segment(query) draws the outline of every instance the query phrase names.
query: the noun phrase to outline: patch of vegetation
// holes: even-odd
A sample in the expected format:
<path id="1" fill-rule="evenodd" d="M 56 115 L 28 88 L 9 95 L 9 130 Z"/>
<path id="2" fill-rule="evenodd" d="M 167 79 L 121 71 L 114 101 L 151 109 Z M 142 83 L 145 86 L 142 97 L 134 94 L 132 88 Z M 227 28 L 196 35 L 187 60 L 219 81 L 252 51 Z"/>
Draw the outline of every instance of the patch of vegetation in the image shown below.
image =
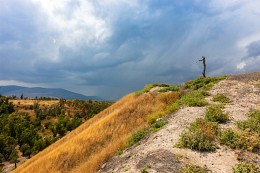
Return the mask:
<path id="1" fill-rule="evenodd" d="M 118 149 L 115 154 L 117 156 L 122 155 L 123 154 L 123 150 L 122 149 Z"/>
<path id="2" fill-rule="evenodd" d="M 225 130 L 219 134 L 219 137 L 220 143 L 228 146 L 233 149 L 235 149 L 237 147 L 237 143 L 238 137 L 236 133 L 231 129 L 227 129 Z"/>
<path id="3" fill-rule="evenodd" d="M 247 163 L 241 162 L 237 164 L 233 169 L 233 173 L 259 173 L 260 171 L 260 170 L 259 166 L 257 166 L 252 163 Z"/>
<path id="4" fill-rule="evenodd" d="M 177 147 L 186 148 L 199 151 L 214 151 L 217 147 L 216 143 L 218 131 L 219 131 L 219 127 L 217 123 L 213 122 L 209 122 L 204 119 L 200 118 L 197 118 L 195 122 L 191 123 L 187 130 L 185 131 L 181 134 L 179 142 L 177 143 Z"/>
<path id="5" fill-rule="evenodd" d="M 238 131 L 237 134 L 237 140 L 236 144 L 237 148 L 242 149 L 244 149 L 252 152 L 256 151 L 260 149 L 260 138 L 259 134 L 251 132 L 247 130 L 243 130 L 245 131 Z"/>
<path id="6" fill-rule="evenodd" d="M 227 129 L 220 133 L 219 136 L 220 143 L 228 146 L 233 149 L 242 149 L 250 151 L 255 151 L 259 149 L 260 149 L 260 138 L 258 134 L 257 133 L 253 133 L 247 130 L 242 131 L 240 130 L 236 132 L 235 132 L 231 129 Z"/>
<path id="7" fill-rule="evenodd" d="M 124 172 L 126 172 L 130 169 L 127 167 L 125 169 L 124 167 Z"/>
<path id="8" fill-rule="evenodd" d="M 51 100 L 46 101 L 46 97 L 41 100 L 14 100 L 17 104 L 10 102 L 8 98 L 0 95 L 0 163 L 5 162 L 15 163 L 19 162 L 17 153 L 19 149 L 24 154 L 22 155 L 30 158 L 32 154 L 35 154 L 41 151 L 53 143 L 68 132 L 76 128 L 86 119 L 93 116 L 100 111 L 112 104 L 107 102 L 87 101 L 68 101 L 61 99 L 54 102 Z M 69 110 L 74 110 L 79 113 L 70 114 Z M 51 102 L 55 104 L 47 104 Z M 43 102 L 45 104 L 39 104 Z"/>
<path id="9" fill-rule="evenodd" d="M 152 88 L 159 86 L 160 87 L 170 87 L 170 85 L 166 84 L 162 84 L 154 83 L 152 84 L 148 84 L 141 90 L 135 93 L 138 95 L 138 96 L 145 93 L 149 92 Z"/>
<path id="10" fill-rule="evenodd" d="M 248 120 L 242 121 L 238 121 L 237 124 L 238 128 L 242 130 L 249 129 L 250 131 L 258 133 L 260 136 L 260 110 L 256 110 L 252 112 L 249 115 L 249 116 Z"/>
<path id="11" fill-rule="evenodd" d="M 158 91 L 159 93 L 171 91 L 178 91 L 181 89 L 179 87 L 175 85 L 171 85 L 171 86 L 163 88 Z"/>
<path id="12" fill-rule="evenodd" d="M 147 169 L 151 168 L 151 166 L 147 164 L 141 169 L 141 173 L 148 173 Z"/>
<path id="13" fill-rule="evenodd" d="M 215 122 L 224 123 L 228 121 L 229 119 L 228 113 L 224 113 L 223 108 L 225 107 L 222 105 L 210 105 L 206 110 L 206 112 L 205 116 L 206 120 L 213 122 Z"/>
<path id="14" fill-rule="evenodd" d="M 205 166 L 203 167 L 195 165 L 185 165 L 185 167 L 182 167 L 180 170 L 181 173 L 207 173 L 209 172 L 207 167 Z"/>
<path id="15" fill-rule="evenodd" d="M 217 94 L 213 96 L 213 101 L 216 102 L 226 103 L 230 103 L 230 99 L 223 94 Z"/>
<path id="16" fill-rule="evenodd" d="M 191 106 L 200 107 L 207 105 L 209 103 L 205 100 L 205 96 L 209 95 L 208 94 L 208 92 L 201 90 L 199 91 L 192 91 L 183 96 L 180 100 L 177 101 L 178 104 L 183 105 Z"/>
<path id="17" fill-rule="evenodd" d="M 180 105 L 179 104 L 175 102 L 175 103 L 169 105 L 165 108 L 165 112 L 166 114 L 174 112 L 180 108 Z"/>
<path id="18" fill-rule="evenodd" d="M 212 86 L 220 81 L 224 79 L 226 79 L 227 76 L 221 76 L 219 77 L 206 77 L 208 78 L 201 77 L 196 79 L 192 81 L 189 81 L 184 84 L 184 88 L 188 89 L 197 90 L 202 88 L 207 90 L 211 89 Z"/>
<path id="19" fill-rule="evenodd" d="M 145 137 L 147 135 L 147 131 L 143 130 L 138 130 L 140 131 L 135 132 L 130 138 L 128 141 L 128 145 L 129 147 L 135 144 Z"/>
<path id="20" fill-rule="evenodd" d="M 163 127 L 167 122 L 165 120 L 161 119 L 158 120 L 154 123 L 151 125 L 152 131 L 156 132 L 157 131 Z"/>

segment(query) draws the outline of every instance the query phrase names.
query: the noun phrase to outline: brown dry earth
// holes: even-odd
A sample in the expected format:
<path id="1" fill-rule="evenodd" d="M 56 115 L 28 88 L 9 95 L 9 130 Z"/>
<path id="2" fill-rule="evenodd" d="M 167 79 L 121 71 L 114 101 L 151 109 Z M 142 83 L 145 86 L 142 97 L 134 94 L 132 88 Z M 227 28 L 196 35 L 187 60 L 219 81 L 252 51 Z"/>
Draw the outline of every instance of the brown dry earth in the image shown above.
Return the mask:
<path id="1" fill-rule="evenodd" d="M 231 150 L 224 146 L 220 146 L 215 152 L 207 152 L 203 153 L 194 151 L 187 149 L 180 149 L 175 147 L 180 135 L 190 123 L 194 121 L 196 118 L 203 117 L 206 107 L 183 107 L 175 113 L 169 115 L 165 117 L 168 123 L 160 131 L 151 134 L 141 141 L 139 145 L 130 148 L 124 151 L 122 155 L 114 157 L 104 164 L 98 172 L 101 173 L 122 173 L 120 172 L 136 173 L 140 172 L 144 167 L 148 167 L 146 170 L 150 173 L 177 173 L 180 167 L 187 163 L 202 166 L 206 165 L 208 169 L 215 173 L 231 173 L 234 166 L 238 163 L 238 159 L 246 157 L 251 157 L 255 163 L 260 165 L 260 156 L 256 154 Z M 256 72 L 240 75 L 234 75 L 220 82 L 213 87 L 210 92 L 211 96 L 205 98 L 212 104 L 212 96 L 218 93 L 226 95 L 232 102 L 226 105 L 224 110 L 230 114 L 230 121 L 222 126 L 222 128 L 235 128 L 235 122 L 238 120 L 243 120 L 247 119 L 247 115 L 251 110 L 260 109 L 260 72 Z"/>

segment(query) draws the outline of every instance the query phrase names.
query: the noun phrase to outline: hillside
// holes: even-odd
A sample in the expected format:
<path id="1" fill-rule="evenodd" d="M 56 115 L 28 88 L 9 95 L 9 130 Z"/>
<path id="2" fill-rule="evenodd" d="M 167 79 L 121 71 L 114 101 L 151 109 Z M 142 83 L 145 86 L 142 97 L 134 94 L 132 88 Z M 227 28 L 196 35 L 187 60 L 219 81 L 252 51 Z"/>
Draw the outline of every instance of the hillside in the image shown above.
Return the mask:
<path id="1" fill-rule="evenodd" d="M 145 129 L 148 125 L 145 118 L 152 113 L 163 110 L 167 105 L 175 101 L 179 96 L 178 92 L 174 92 L 172 93 L 163 93 L 159 95 L 155 94 L 146 94 L 138 95 L 134 93 L 126 96 L 119 101 L 97 115 L 80 126 L 76 129 L 72 131 L 67 135 L 20 166 L 13 172 L 43 172 L 41 173 L 50 172 L 94 172 L 109 158 L 115 154 L 115 152 L 126 147 L 126 142 L 133 133 L 141 129 Z"/>
<path id="2" fill-rule="evenodd" d="M 6 97 L 0 95 L 0 172 L 10 172 L 15 165 L 19 165 L 51 144 L 61 138 L 75 128 L 112 104 L 113 103 L 102 101 L 69 100 L 60 99 L 62 100 L 28 100 L 30 99 L 22 100 L 10 100 Z"/>
<path id="3" fill-rule="evenodd" d="M 198 118 L 203 118 L 209 105 L 200 107 L 184 107 L 174 113 L 170 114 L 165 117 L 167 124 L 163 129 L 146 137 L 142 142 L 142 143 L 134 148 L 127 149 L 122 155 L 115 157 L 106 163 L 98 173 L 123 172 L 135 173 L 144 170 L 148 172 L 164 172 L 166 173 L 181 172 L 178 170 L 188 164 L 190 169 L 186 173 L 198 172 L 198 165 L 202 168 L 206 166 L 206 170 L 204 172 L 212 171 L 214 173 L 231 173 L 238 163 L 251 163 L 260 166 L 260 140 L 259 136 L 260 122 L 260 72 L 247 74 L 231 76 L 215 85 L 209 92 L 210 95 L 205 98 L 211 104 L 217 104 L 213 101 L 213 97 L 218 94 L 223 94 L 229 98 L 230 102 L 225 104 L 224 111 L 229 114 L 229 120 L 225 123 L 220 124 L 222 130 L 230 128 L 236 130 L 236 122 L 248 120 L 248 113 L 258 109 L 257 119 L 259 120 L 255 124 L 255 130 L 258 130 L 258 135 L 252 136 L 245 132 L 245 136 L 240 139 L 241 141 L 240 146 L 230 148 L 226 145 L 222 145 L 218 144 L 218 148 L 213 152 L 191 150 L 191 149 L 175 147 L 178 142 L 179 142 L 181 134 L 186 130 L 190 123 L 194 122 Z M 251 173 L 249 169 L 240 169 L 241 173 Z M 232 139 L 228 138 L 229 142 L 232 143 Z M 191 165 L 196 165 L 195 167 Z M 254 172 L 259 172 L 259 170 Z"/>
<path id="4" fill-rule="evenodd" d="M 33 98 L 38 97 L 38 98 L 43 97 L 58 98 L 62 98 L 70 100 L 76 99 L 83 100 L 102 100 L 102 99 L 96 96 L 87 96 L 73 92 L 64 89 L 56 88 L 50 88 L 32 87 L 33 88 L 17 86 L 11 85 L 13 86 L 0 86 L 0 94 L 4 95 L 5 96 L 15 96 L 19 98 L 23 93 L 23 97 Z"/>
<path id="5" fill-rule="evenodd" d="M 256 110 L 260 110 L 260 72 L 241 75 L 230 76 L 226 79 L 222 77 L 205 79 L 201 78 L 187 82 L 179 88 L 175 86 L 161 85 L 149 85 L 140 92 L 128 95 L 83 124 L 63 138 L 59 140 L 17 168 L 14 172 L 84 172 L 103 172 L 177 172 L 188 170 L 210 170 L 214 172 L 232 172 L 233 168 L 239 169 L 247 166 L 256 168 L 259 163 L 259 151 L 260 146 L 259 131 L 254 130 L 259 128 L 259 114 Z M 236 165 L 242 161 L 249 164 Z M 256 128 L 250 128 L 252 123 Z M 216 98 L 221 94 L 220 100 Z M 200 134 L 200 139 L 195 137 Z M 219 105 L 220 101 L 224 103 Z M 220 106 L 211 106 L 216 104 Z M 220 114 L 220 117 L 214 116 Z M 141 142 L 137 142 L 142 138 Z"/>

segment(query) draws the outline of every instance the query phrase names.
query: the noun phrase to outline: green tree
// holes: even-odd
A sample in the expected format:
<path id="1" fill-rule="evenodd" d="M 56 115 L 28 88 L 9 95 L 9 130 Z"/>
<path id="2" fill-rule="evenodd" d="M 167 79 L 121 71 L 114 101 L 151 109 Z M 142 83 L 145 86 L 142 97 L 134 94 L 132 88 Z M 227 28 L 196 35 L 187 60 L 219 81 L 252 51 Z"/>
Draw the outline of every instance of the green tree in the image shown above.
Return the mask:
<path id="1" fill-rule="evenodd" d="M 27 144 L 23 144 L 20 148 L 20 150 L 23 154 L 23 157 L 27 152 L 29 149 L 30 151 L 30 146 Z"/>
<path id="2" fill-rule="evenodd" d="M 3 154 L 0 153 L 0 162 L 1 164 L 4 160 L 4 158 Z M 0 170 L 0 172 L 1 172 L 1 171 Z"/>
<path id="3" fill-rule="evenodd" d="M 17 149 L 12 149 L 12 151 L 10 155 L 10 162 L 15 164 L 15 169 L 17 166 L 18 158 L 18 154 L 16 150 Z"/>

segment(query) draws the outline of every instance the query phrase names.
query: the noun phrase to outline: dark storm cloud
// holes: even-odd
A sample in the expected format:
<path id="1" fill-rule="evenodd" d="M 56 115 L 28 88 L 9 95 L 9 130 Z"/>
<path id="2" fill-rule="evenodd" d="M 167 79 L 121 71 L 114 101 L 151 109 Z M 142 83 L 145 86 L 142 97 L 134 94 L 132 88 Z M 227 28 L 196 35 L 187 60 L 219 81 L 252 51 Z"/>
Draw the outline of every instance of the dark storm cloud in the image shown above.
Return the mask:
<path id="1" fill-rule="evenodd" d="M 196 61 L 204 55 L 207 59 L 208 71 L 209 75 L 220 75 L 226 73 L 237 72 L 236 65 L 241 62 L 243 56 L 242 52 L 247 51 L 246 57 L 257 57 L 259 53 L 259 41 L 241 47 L 237 46 L 238 42 L 251 35 L 259 32 L 260 25 L 256 22 L 259 18 L 257 11 L 259 10 L 255 8 L 257 1 L 248 2 L 243 0 L 234 2 L 218 1 L 186 0 L 182 1 L 162 0 L 158 1 L 150 0 L 141 1 L 137 0 L 126 0 L 118 1 L 114 0 L 94 1 L 82 0 L 61 2 L 48 0 L 44 1 L 38 1 L 5 0 L 0 2 L 0 59 L 2 68 L 0 68 L 0 79 L 5 81 L 12 80 L 34 84 L 44 84 L 50 87 L 59 87 L 91 95 L 98 95 L 105 98 L 112 99 L 118 98 L 125 94 L 142 88 L 145 84 L 154 82 L 179 83 L 201 75 L 202 64 Z M 244 70 L 249 69 L 255 69 L 254 63 L 247 63 Z M 249 30 L 246 26 L 251 26 Z"/>
<path id="2" fill-rule="evenodd" d="M 245 59 L 248 58 L 256 58 L 258 57 L 259 59 L 260 53 L 260 39 L 259 41 L 255 41 L 251 43 L 247 46 L 247 57 L 246 55 Z"/>

